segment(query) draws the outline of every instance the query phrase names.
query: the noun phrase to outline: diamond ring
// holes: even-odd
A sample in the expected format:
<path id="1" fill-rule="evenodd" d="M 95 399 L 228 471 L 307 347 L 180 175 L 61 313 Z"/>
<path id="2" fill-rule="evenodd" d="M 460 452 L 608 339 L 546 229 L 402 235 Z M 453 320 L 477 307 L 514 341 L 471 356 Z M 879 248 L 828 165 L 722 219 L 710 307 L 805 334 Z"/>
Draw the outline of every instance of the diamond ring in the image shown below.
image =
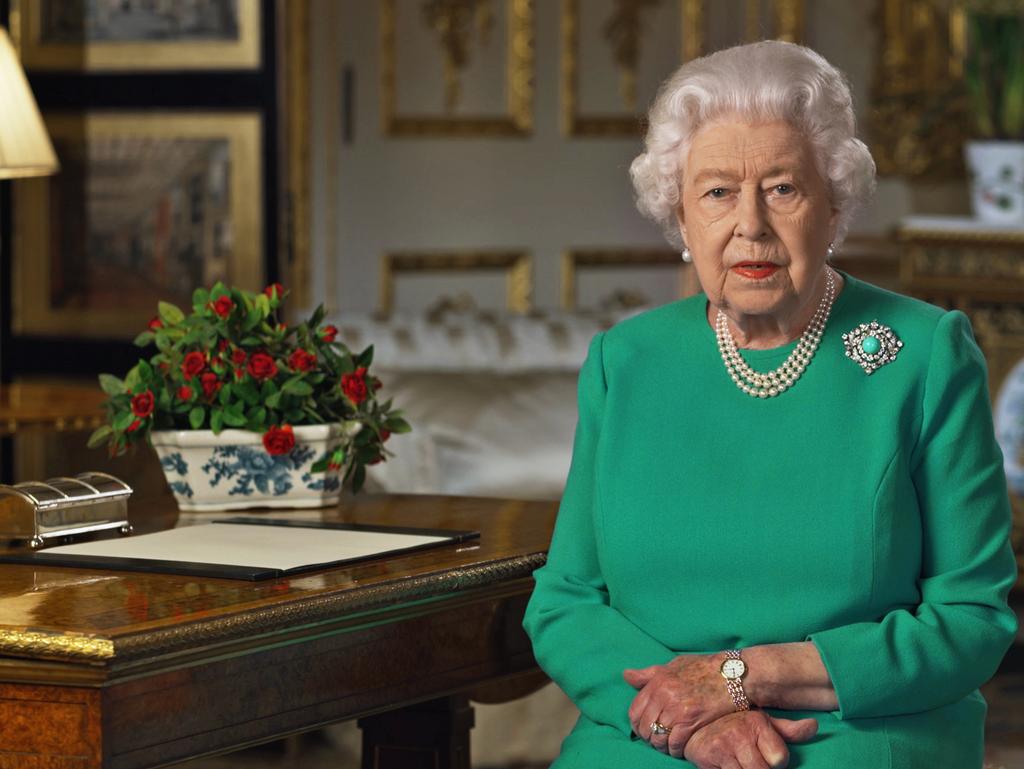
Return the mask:
<path id="1" fill-rule="evenodd" d="M 652 735 L 658 735 L 669 734 L 671 730 L 671 727 L 667 727 L 658 721 L 654 721 L 650 724 L 650 728 Z"/>

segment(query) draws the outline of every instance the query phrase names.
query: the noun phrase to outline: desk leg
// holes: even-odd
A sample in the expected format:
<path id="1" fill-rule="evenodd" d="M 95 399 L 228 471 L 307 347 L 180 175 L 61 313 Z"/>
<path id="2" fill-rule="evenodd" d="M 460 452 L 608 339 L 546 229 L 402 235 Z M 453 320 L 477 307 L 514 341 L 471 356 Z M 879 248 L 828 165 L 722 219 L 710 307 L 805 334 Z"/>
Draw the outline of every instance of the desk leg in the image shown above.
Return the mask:
<path id="1" fill-rule="evenodd" d="M 474 712 L 466 696 L 455 695 L 361 719 L 357 722 L 363 732 L 362 755 L 362 769 L 470 769 L 470 731 L 474 724 Z"/>

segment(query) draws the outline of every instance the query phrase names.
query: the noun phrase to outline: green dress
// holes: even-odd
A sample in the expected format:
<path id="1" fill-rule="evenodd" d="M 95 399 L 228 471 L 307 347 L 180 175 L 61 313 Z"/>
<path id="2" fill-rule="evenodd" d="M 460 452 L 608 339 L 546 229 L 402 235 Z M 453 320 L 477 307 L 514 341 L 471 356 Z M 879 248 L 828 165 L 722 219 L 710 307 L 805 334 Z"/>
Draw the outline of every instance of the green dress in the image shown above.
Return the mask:
<path id="1" fill-rule="evenodd" d="M 836 712 L 768 710 L 773 716 L 817 718 L 820 732 L 810 743 L 791 746 L 792 766 L 801 769 L 980 769 L 986 703 L 977 688 L 993 674 L 1014 636 L 1017 620 L 1005 601 L 1017 571 L 1008 536 L 1011 520 L 1000 452 L 994 440 L 984 362 L 966 317 L 846 277 L 846 286 L 836 301 L 816 356 L 794 388 L 765 401 L 740 392 L 727 375 L 707 318 L 703 294 L 638 315 L 595 337 L 579 378 L 579 416 L 573 459 L 547 563 L 535 573 L 536 586 L 524 620 L 539 664 L 579 707 L 582 716 L 563 744 L 556 769 L 677 769 L 694 765 L 658 752 L 632 734 L 626 711 L 636 692 L 622 678 L 622 670 L 666 662 L 678 655 L 810 639 L 816 646 L 832 679 L 840 706 Z M 904 344 L 896 360 L 868 375 L 844 353 L 843 333 L 873 319 L 890 327 Z M 754 369 L 765 371 L 779 366 L 796 344 L 742 354 Z"/>

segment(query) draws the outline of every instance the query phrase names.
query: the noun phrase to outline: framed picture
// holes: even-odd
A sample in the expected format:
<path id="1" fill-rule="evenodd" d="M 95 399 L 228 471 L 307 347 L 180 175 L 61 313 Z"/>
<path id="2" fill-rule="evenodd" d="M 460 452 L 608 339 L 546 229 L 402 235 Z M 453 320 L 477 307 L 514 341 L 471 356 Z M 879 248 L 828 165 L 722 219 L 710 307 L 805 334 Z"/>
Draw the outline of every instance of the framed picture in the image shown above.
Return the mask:
<path id="1" fill-rule="evenodd" d="M 529 135 L 533 129 L 534 15 L 533 0 L 475 0 L 471 2 L 417 2 L 413 0 L 380 0 L 380 88 L 383 129 L 389 136 L 488 136 Z"/>
<path id="2" fill-rule="evenodd" d="M 10 24 L 18 35 L 23 63 L 28 70 L 108 71 L 256 69 L 260 66 L 261 21 L 259 0 L 194 0 L 188 3 L 177 0 L 13 0 Z"/>
<path id="3" fill-rule="evenodd" d="M 15 239 L 14 244 L 15 287 L 14 332 L 23 335 L 107 338 L 132 338 L 155 315 L 158 299 L 189 307 L 193 288 L 221 280 L 252 289 L 263 287 L 262 157 L 259 113 L 159 112 L 134 113 L 93 111 L 82 114 L 56 113 L 44 116 L 62 168 L 56 177 L 19 181 L 14 192 Z"/>

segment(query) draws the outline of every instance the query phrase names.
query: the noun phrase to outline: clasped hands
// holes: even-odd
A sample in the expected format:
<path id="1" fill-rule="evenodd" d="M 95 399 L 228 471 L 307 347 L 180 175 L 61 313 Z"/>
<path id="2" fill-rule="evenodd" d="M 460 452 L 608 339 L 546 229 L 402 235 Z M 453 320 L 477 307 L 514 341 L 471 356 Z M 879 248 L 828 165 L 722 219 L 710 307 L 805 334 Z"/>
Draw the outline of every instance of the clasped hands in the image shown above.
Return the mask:
<path id="1" fill-rule="evenodd" d="M 817 732 L 817 721 L 812 718 L 797 720 L 774 718 L 759 710 L 736 711 L 720 671 L 723 654 L 683 655 L 666 664 L 623 671 L 624 679 L 638 691 L 629 709 L 629 718 L 634 732 L 658 750 L 678 758 L 684 758 L 702 769 L 777 769 L 788 765 L 789 753 L 786 743 L 804 742 Z M 656 721 L 669 728 L 668 734 L 652 734 L 651 725 Z"/>

